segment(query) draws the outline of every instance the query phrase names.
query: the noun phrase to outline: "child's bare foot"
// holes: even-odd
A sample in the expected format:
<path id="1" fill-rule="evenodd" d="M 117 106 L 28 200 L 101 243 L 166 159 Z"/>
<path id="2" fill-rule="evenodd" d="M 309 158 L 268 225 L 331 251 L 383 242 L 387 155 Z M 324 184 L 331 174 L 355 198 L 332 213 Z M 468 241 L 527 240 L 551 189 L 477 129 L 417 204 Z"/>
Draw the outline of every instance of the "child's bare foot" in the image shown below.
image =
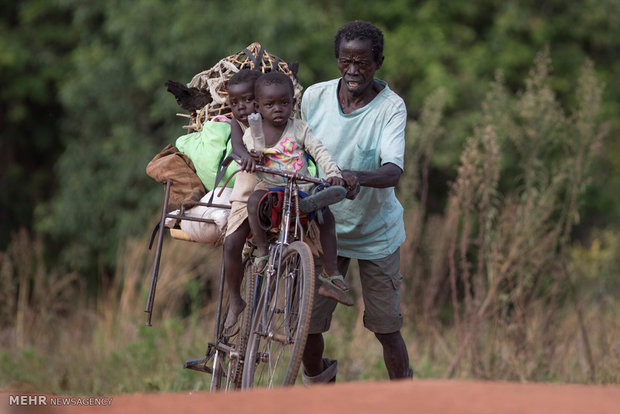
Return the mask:
<path id="1" fill-rule="evenodd" d="M 236 334 L 239 329 L 237 325 L 238 317 L 243 311 L 247 304 L 243 301 L 237 302 L 230 301 L 228 312 L 224 324 L 224 334 L 227 336 L 232 336 Z"/>
<path id="2" fill-rule="evenodd" d="M 321 295 L 335 300 L 347 306 L 352 306 L 353 302 L 345 292 L 350 289 L 349 288 L 342 275 L 329 275 L 324 272 L 318 277 L 321 282 L 318 292 Z"/>

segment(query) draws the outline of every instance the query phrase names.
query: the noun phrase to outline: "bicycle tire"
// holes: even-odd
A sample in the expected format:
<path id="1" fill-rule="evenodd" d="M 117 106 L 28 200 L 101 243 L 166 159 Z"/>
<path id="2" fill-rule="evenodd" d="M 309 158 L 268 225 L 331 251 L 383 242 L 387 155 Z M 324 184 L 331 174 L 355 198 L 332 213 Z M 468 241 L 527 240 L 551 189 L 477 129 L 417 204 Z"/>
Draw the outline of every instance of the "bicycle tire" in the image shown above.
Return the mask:
<path id="1" fill-rule="evenodd" d="M 308 332 L 314 292 L 314 268 L 311 250 L 305 242 L 295 241 L 285 249 L 282 258 L 279 275 L 271 278 L 270 286 L 263 290 L 254 318 L 246 352 L 241 388 L 285 386 L 294 384 L 299 370 Z"/>
<path id="2" fill-rule="evenodd" d="M 235 355 L 231 355 L 216 348 L 213 365 L 212 381 L 210 387 L 210 391 L 221 390 L 232 390 L 241 388 L 241 380 L 243 372 L 243 364 L 249 334 L 251 326 L 253 305 L 255 294 L 254 290 L 255 284 L 255 279 L 252 270 L 252 261 L 247 258 L 244 261 L 244 276 L 242 281 L 241 290 L 246 306 L 244 310 L 239 316 L 239 332 L 229 338 L 224 337 L 223 330 L 224 323 L 228 310 L 228 302 L 226 305 L 220 319 L 220 331 L 218 334 L 218 343 L 222 343 L 232 348 Z"/>
<path id="3" fill-rule="evenodd" d="M 240 329 L 235 342 L 235 349 L 238 354 L 238 359 L 233 362 L 233 375 L 231 382 L 235 389 L 241 388 L 241 384 L 243 371 L 243 364 L 251 327 L 253 315 L 255 308 L 254 302 L 259 298 L 255 289 L 260 285 L 255 278 L 263 276 L 254 274 L 252 260 L 247 259 L 244 265 L 244 275 L 242 285 L 243 296 L 246 303 L 246 307 L 240 316 Z"/>

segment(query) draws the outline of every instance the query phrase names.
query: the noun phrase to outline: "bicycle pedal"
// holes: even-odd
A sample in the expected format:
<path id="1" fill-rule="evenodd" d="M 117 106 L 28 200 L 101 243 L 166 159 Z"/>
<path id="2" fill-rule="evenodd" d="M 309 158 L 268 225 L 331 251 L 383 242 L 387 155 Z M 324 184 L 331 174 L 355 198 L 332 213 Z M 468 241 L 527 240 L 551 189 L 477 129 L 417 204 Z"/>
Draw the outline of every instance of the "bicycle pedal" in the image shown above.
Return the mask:
<path id="1" fill-rule="evenodd" d="M 207 373 L 211 374 L 212 373 L 212 369 L 206 365 L 208 360 L 205 356 L 201 358 L 197 358 L 188 360 L 184 363 L 184 368 Z"/>

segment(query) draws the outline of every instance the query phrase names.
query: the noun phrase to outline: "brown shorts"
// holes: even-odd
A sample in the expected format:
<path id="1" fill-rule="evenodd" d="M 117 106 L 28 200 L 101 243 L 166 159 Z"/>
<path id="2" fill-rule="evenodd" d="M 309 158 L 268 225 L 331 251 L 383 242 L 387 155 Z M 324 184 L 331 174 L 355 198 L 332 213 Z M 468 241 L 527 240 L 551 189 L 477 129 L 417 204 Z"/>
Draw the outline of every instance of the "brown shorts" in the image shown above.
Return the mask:
<path id="1" fill-rule="evenodd" d="M 371 260 L 358 259 L 360 278 L 365 309 L 363 318 L 364 326 L 372 332 L 385 334 L 399 331 L 402 326 L 402 315 L 400 311 L 402 275 L 399 270 L 400 266 L 400 248 L 385 258 Z M 319 295 L 317 291 L 320 283 L 316 283 L 312 316 L 310 323 L 309 333 L 314 334 L 329 331 L 333 312 L 338 302 Z M 338 256 L 338 267 L 341 273 L 346 276 L 351 258 Z M 321 273 L 320 260 L 315 257 L 316 269 L 316 275 Z"/>

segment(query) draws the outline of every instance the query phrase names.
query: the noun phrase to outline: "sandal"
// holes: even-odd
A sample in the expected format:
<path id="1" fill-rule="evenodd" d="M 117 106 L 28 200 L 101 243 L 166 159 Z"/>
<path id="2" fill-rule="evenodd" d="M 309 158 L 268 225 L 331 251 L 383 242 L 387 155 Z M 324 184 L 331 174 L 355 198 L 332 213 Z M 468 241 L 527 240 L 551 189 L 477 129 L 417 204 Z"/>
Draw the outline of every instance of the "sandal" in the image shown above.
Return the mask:
<path id="1" fill-rule="evenodd" d="M 329 276 L 324 272 L 317 278 L 322 282 L 318 290 L 318 293 L 323 296 L 333 299 L 342 304 L 348 306 L 352 306 L 353 302 L 351 298 L 347 295 L 343 289 L 334 283 L 334 281 L 338 281 L 345 285 L 349 291 L 348 286 L 347 286 L 342 275 L 337 275 Z"/>
<path id="2" fill-rule="evenodd" d="M 350 290 L 350 286 L 347 284 L 342 275 L 336 275 L 330 276 L 323 268 L 321 276 L 319 276 L 319 279 L 324 280 L 324 279 L 328 279 L 327 283 L 329 283 L 335 285 L 335 287 L 344 292 L 348 292 Z"/>
<path id="3" fill-rule="evenodd" d="M 269 254 L 267 254 L 267 255 L 255 257 L 254 262 L 254 272 L 257 273 L 262 273 L 265 269 L 269 259 Z"/>

